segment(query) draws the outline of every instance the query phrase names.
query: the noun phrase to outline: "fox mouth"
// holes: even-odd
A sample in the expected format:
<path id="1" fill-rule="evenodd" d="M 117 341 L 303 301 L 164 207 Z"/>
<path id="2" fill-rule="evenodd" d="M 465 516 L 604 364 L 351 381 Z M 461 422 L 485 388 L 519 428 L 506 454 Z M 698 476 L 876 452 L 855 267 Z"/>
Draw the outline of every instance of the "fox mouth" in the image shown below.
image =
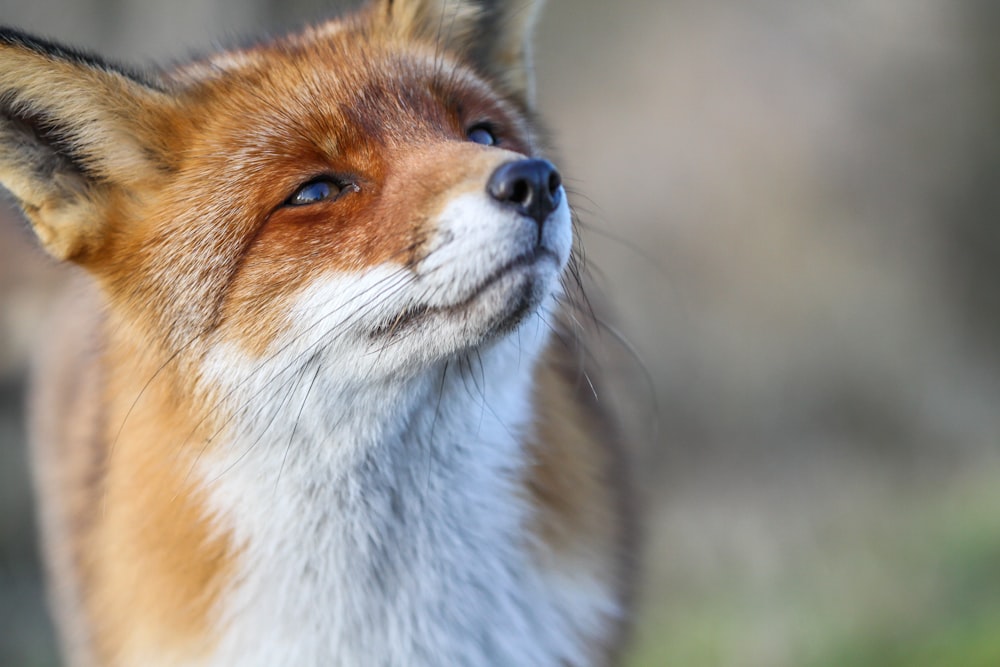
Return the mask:
<path id="1" fill-rule="evenodd" d="M 437 306 L 422 304 L 414 306 L 403 311 L 396 317 L 380 325 L 371 332 L 371 338 L 392 337 L 434 316 L 458 316 L 472 309 L 481 297 L 505 278 L 519 271 L 546 261 L 558 264 L 558 257 L 554 252 L 542 246 L 538 246 L 533 251 L 514 258 L 497 269 L 481 282 L 464 298 L 458 302 Z M 536 284 L 538 280 L 526 275 L 521 284 L 512 286 L 511 293 L 504 298 L 505 302 L 497 314 L 491 329 L 497 331 L 513 327 L 525 314 L 541 300 Z"/>

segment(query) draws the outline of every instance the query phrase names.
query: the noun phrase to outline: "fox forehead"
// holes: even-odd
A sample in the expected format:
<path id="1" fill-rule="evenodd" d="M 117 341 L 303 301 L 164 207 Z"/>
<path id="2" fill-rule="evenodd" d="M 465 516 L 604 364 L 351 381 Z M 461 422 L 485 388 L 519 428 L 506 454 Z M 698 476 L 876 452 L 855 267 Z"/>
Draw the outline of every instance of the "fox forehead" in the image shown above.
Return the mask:
<path id="1" fill-rule="evenodd" d="M 345 28 L 334 31 L 314 31 L 239 51 L 221 53 L 170 74 L 171 80 L 184 88 L 180 111 L 198 120 L 198 125 L 185 134 L 191 144 L 185 154 L 200 158 L 196 146 L 221 144 L 269 159 L 286 156 L 299 160 L 316 152 L 329 161 L 356 151 L 355 159 L 375 158 L 394 147 L 435 140 L 463 138 L 467 124 L 484 121 L 511 128 L 511 134 L 524 153 L 532 150 L 528 127 L 516 106 L 505 100 L 469 67 L 453 55 L 432 44 L 373 35 L 367 30 Z"/>

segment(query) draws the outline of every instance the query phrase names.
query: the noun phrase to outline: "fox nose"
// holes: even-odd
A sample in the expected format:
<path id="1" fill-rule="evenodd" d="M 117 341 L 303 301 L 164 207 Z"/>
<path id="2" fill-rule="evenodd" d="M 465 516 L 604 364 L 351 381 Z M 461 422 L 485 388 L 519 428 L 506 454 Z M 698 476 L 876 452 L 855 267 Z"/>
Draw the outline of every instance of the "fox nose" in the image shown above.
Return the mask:
<path id="1" fill-rule="evenodd" d="M 535 220 L 540 230 L 548 217 L 557 207 L 561 200 L 561 175 L 549 161 L 541 159 L 522 159 L 503 164 L 494 171 L 487 184 L 487 192 L 499 203 Z"/>

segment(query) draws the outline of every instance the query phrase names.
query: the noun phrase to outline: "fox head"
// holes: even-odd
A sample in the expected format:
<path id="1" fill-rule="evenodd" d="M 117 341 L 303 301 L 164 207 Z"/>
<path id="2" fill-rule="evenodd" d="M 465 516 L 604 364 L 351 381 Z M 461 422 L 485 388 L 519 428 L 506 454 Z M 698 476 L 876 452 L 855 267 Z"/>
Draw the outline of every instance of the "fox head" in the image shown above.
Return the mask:
<path id="1" fill-rule="evenodd" d="M 113 313 L 151 340 L 173 350 L 205 336 L 259 355 L 291 332 L 302 340 L 334 336 L 367 348 L 400 348 L 397 367 L 418 364 L 476 346 L 510 332 L 550 303 L 572 249 L 570 213 L 558 171 L 543 158 L 532 117 L 534 103 L 529 38 L 539 3 L 505 3 L 488 0 L 378 0 L 357 13 L 290 36 L 211 56 L 169 71 L 141 73 L 7 29 L 0 32 L 0 181 L 13 194 L 48 253 L 82 266 L 100 285 Z"/>

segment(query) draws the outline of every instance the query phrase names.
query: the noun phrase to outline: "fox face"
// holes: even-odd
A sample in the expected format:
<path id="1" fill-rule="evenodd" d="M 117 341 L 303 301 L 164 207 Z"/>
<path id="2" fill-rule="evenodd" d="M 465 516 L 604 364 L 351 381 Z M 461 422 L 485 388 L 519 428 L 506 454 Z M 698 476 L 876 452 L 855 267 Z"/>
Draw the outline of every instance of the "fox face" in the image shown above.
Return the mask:
<path id="1" fill-rule="evenodd" d="M 544 155 L 535 117 L 529 40 L 538 5 L 477 0 L 377 0 L 353 14 L 293 34 L 157 72 L 137 72 L 13 30 L 0 30 L 0 181 L 16 198 L 46 251 L 81 268 L 90 278 L 43 354 L 32 409 L 44 539 L 64 647 L 72 662 L 83 665 L 604 664 L 618 653 L 629 604 L 627 494 L 615 475 L 618 453 L 587 390 L 561 284 L 573 251 L 572 217 L 560 174 Z"/>
<path id="2" fill-rule="evenodd" d="M 190 241 L 229 261 L 212 283 L 204 283 L 204 264 L 191 267 L 196 283 L 182 293 L 194 298 L 186 312 L 214 321 L 213 343 L 228 342 L 257 355 L 294 338 L 296 351 L 336 346 L 337 369 L 363 378 L 415 371 L 511 331 L 552 296 L 571 249 L 570 214 L 557 170 L 537 155 L 536 141 L 522 111 L 471 70 L 431 50 L 367 41 L 349 29 L 326 36 L 330 57 L 263 54 L 264 70 L 248 61 L 213 81 L 199 116 L 241 128 L 238 136 L 210 121 L 201 126 L 190 153 L 206 157 L 187 170 L 182 165 L 172 186 L 174 202 L 197 191 L 193 199 L 225 213 L 222 227 Z M 264 85 L 271 96 L 276 86 L 268 77 L 282 57 L 293 73 L 277 90 L 282 112 L 254 103 Z M 197 295 L 209 285 L 225 285 L 225 292 Z M 212 212 L 194 211 L 190 217 L 203 219 Z M 214 313 L 200 312 L 204 305 L 215 302 Z M 364 361 L 348 369 L 345 359 Z"/>
<path id="3" fill-rule="evenodd" d="M 94 272 L 120 311 L 172 348 L 206 333 L 259 353 L 295 324 L 296 303 L 323 301 L 326 311 L 317 327 L 382 348 L 410 352 L 382 357 L 403 364 L 442 357 L 509 331 L 551 294 L 571 249 L 570 215 L 557 170 L 538 156 L 538 141 L 528 117 L 528 84 L 491 81 L 488 70 L 463 57 L 461 15 L 437 19 L 459 35 L 426 35 L 433 12 L 415 13 L 404 4 L 385 3 L 352 20 L 332 23 L 280 41 L 222 55 L 147 80 L 7 32 L 2 45 L 18 64 L 2 77 L 9 91 L 5 99 L 5 161 L 29 161 L 39 184 L 16 173 L 10 184 L 49 250 Z M 50 86 L 49 78 L 84 76 L 64 92 L 31 97 L 30 86 Z"/>

